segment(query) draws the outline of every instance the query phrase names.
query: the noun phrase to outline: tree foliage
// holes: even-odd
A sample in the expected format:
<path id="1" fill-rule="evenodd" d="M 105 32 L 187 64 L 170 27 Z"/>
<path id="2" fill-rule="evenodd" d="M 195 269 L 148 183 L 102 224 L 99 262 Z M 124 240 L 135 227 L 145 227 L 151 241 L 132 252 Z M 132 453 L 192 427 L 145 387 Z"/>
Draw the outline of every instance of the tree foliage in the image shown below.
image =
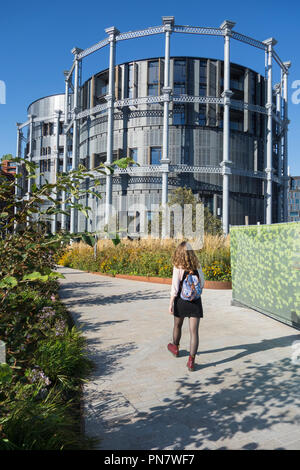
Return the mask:
<path id="1" fill-rule="evenodd" d="M 11 161 L 24 168 L 27 174 L 27 178 L 32 179 L 31 192 L 25 196 L 17 196 L 23 192 L 20 180 L 22 176 L 21 172 L 15 175 L 15 179 L 8 179 L 5 175 L 1 175 L 0 186 L 0 231 L 2 239 L 0 241 L 0 292 L 2 289 L 2 302 L 4 301 L 8 292 L 13 289 L 20 283 L 28 283 L 36 281 L 43 282 L 58 275 L 53 270 L 56 260 L 65 244 L 78 235 L 66 233 L 61 231 L 54 236 L 48 233 L 47 224 L 54 215 L 61 214 L 69 215 L 72 208 L 81 211 L 86 217 L 91 208 L 80 203 L 81 197 L 87 193 L 99 198 L 101 197 L 97 189 L 99 182 L 92 173 L 87 170 L 82 164 L 79 168 L 68 173 L 58 173 L 55 183 L 46 182 L 40 186 L 36 184 L 37 176 L 35 172 L 36 166 L 33 162 L 20 158 L 11 158 Z M 94 180 L 95 189 L 86 189 L 84 182 L 87 177 Z M 124 157 L 113 164 L 123 167 L 132 161 Z M 106 174 L 106 169 L 103 165 L 94 170 L 99 174 Z M 60 196 L 63 193 L 67 195 L 63 202 Z M 63 203 L 65 203 L 67 210 L 63 211 Z M 113 172 L 114 167 L 108 167 L 109 171 Z M 19 191 L 14 191 L 16 186 Z"/>
<path id="2" fill-rule="evenodd" d="M 191 204 L 193 208 L 193 215 L 195 211 L 196 204 L 199 204 L 200 201 L 196 198 L 191 189 L 184 187 L 179 187 L 174 190 L 171 194 L 169 200 L 169 205 L 171 206 L 177 204 L 179 204 L 183 209 L 184 205 Z M 210 211 L 208 207 L 204 206 L 204 229 L 205 233 L 216 234 L 222 234 L 222 227 L 221 220 L 214 216 Z"/>

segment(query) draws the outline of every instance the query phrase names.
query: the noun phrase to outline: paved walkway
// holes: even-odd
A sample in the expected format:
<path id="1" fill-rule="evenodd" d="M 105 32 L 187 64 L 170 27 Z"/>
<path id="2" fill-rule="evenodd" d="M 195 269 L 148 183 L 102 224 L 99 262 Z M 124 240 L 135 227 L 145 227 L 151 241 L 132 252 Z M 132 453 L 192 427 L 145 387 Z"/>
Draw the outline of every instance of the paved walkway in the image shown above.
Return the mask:
<path id="1" fill-rule="evenodd" d="M 66 278 L 61 281 L 60 295 L 77 323 L 81 326 L 88 341 L 89 354 L 96 364 L 96 370 L 84 389 L 85 426 L 87 434 L 100 438 L 98 449 L 112 450 L 201 449 L 300 449 L 300 366 L 291 363 L 292 343 L 300 338 L 298 331 L 252 310 L 231 306 L 231 291 L 205 290 L 203 294 L 204 317 L 200 324 L 200 344 L 195 372 L 189 372 L 186 367 L 189 345 L 188 322 L 184 324 L 180 358 L 173 358 L 165 347 L 171 339 L 173 317 L 167 313 L 170 286 L 99 276 L 65 268 L 59 268 Z"/>

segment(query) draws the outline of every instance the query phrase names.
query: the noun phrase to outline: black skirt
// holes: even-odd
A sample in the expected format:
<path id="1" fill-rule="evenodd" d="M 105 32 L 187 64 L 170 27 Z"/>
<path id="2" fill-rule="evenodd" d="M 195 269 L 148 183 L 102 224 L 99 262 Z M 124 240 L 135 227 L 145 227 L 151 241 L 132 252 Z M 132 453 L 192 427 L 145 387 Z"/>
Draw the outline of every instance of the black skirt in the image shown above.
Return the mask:
<path id="1" fill-rule="evenodd" d="M 193 317 L 202 318 L 203 316 L 203 311 L 201 297 L 198 299 L 192 301 L 184 300 L 180 297 L 180 293 L 174 300 L 174 316 L 179 317 Z"/>

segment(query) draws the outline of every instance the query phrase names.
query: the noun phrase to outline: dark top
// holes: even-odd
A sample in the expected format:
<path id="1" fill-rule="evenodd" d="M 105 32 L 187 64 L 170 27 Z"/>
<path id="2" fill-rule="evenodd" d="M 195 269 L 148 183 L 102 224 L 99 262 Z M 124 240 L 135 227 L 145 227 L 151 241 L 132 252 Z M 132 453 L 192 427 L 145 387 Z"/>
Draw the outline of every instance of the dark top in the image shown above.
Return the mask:
<path id="1" fill-rule="evenodd" d="M 178 293 L 174 300 L 174 315 L 177 317 L 192 317 L 203 318 L 203 311 L 201 297 L 198 299 L 190 301 L 188 300 L 183 300 L 180 296 L 181 291 L 183 282 L 188 272 L 185 272 L 181 281 L 180 282 Z M 193 272 L 193 274 L 199 276 L 197 272 Z"/>

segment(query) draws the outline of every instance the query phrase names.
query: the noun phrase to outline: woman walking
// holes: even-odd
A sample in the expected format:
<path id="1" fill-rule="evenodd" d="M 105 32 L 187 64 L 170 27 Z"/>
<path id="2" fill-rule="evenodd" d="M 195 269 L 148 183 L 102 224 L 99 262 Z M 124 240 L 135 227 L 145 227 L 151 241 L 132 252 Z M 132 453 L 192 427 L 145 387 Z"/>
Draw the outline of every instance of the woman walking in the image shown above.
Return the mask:
<path id="1" fill-rule="evenodd" d="M 190 371 L 194 371 L 194 364 L 199 342 L 199 326 L 200 320 L 203 316 L 203 312 L 201 298 L 201 293 L 204 286 L 204 276 L 198 259 L 189 242 L 183 242 L 178 245 L 175 251 L 173 258 L 173 272 L 169 313 L 174 315 L 173 342 L 168 344 L 168 349 L 174 356 L 178 357 L 179 353 L 179 347 L 184 319 L 185 317 L 189 317 L 190 343 L 190 353 L 187 366 Z"/>

